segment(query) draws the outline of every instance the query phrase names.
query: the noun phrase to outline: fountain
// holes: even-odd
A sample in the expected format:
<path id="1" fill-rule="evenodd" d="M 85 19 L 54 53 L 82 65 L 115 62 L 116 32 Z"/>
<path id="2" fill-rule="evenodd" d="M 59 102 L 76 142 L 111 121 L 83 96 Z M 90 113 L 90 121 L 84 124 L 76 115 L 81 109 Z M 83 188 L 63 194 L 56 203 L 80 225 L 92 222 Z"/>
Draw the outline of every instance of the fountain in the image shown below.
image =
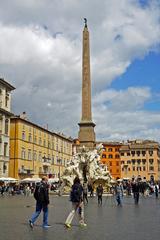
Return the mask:
<path id="1" fill-rule="evenodd" d="M 83 184 L 85 182 L 89 183 L 94 184 L 95 188 L 101 182 L 106 192 L 110 186 L 110 182 L 112 178 L 108 170 L 106 165 L 102 164 L 101 165 L 100 158 L 101 154 L 103 151 L 103 146 L 104 145 L 100 144 L 93 150 L 88 150 L 83 146 L 80 150 L 79 152 L 74 155 L 72 160 L 68 163 L 66 168 L 62 176 L 61 177 L 62 183 L 60 189 L 60 194 L 62 194 L 62 192 L 68 192 L 70 189 L 73 183 L 74 177 L 78 176 Z"/>

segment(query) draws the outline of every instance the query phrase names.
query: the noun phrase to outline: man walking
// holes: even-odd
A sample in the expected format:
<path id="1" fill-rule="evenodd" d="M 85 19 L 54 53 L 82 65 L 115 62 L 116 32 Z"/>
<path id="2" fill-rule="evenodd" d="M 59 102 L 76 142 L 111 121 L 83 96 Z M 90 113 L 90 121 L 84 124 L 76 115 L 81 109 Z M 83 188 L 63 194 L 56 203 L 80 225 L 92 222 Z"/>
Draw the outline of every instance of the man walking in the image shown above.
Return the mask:
<path id="1" fill-rule="evenodd" d="M 96 190 L 98 198 L 98 204 L 101 204 L 102 206 L 102 199 L 103 189 L 102 184 L 99 184 Z"/>
<path id="2" fill-rule="evenodd" d="M 118 206 L 122 206 L 122 202 L 123 192 L 123 187 L 119 179 L 117 179 L 117 182 L 115 187 L 115 191 L 117 204 Z"/>
<path id="3" fill-rule="evenodd" d="M 50 227 L 50 225 L 48 223 L 48 207 L 49 201 L 48 184 L 48 179 L 47 177 L 43 177 L 41 182 L 38 184 L 37 185 L 34 193 L 34 197 L 36 200 L 36 210 L 33 214 L 30 220 L 29 221 L 30 227 L 33 228 L 34 224 L 43 209 L 43 227 L 46 228 Z"/>
<path id="4" fill-rule="evenodd" d="M 139 198 L 140 186 L 139 180 L 135 181 L 132 183 L 132 190 L 135 203 L 136 204 L 140 203 L 139 202 Z"/>

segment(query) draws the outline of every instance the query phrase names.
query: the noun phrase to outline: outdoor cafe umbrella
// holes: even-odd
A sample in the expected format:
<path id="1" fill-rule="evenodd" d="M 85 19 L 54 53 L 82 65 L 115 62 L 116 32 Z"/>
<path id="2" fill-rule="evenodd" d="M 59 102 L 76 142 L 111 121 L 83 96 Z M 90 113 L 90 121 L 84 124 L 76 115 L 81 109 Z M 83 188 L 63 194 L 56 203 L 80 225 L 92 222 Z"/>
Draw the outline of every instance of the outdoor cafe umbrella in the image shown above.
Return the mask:
<path id="1" fill-rule="evenodd" d="M 27 178 L 23 179 L 19 182 L 23 183 L 27 183 L 40 182 L 41 180 L 41 178 Z"/>
<path id="2" fill-rule="evenodd" d="M 19 180 L 11 177 L 1 177 L 0 180 L 0 182 L 13 182 L 11 183 L 16 182 Z"/>

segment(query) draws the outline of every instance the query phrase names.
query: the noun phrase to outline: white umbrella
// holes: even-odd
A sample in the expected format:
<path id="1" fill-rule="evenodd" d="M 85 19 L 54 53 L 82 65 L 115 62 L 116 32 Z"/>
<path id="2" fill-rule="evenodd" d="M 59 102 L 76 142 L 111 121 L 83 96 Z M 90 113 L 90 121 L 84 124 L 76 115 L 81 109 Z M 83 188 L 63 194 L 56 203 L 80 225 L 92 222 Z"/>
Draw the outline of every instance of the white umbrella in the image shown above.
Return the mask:
<path id="1" fill-rule="evenodd" d="M 29 183 L 34 182 L 40 182 L 41 180 L 41 178 L 26 178 L 21 180 L 22 184 L 24 182 L 28 183 L 27 182 Z"/>
<path id="2" fill-rule="evenodd" d="M 11 177 L 2 177 L 1 176 L 0 181 L 7 182 L 17 182 L 19 180 Z"/>
<path id="3" fill-rule="evenodd" d="M 59 178 L 49 178 L 48 181 L 50 183 L 54 183 L 59 182 Z"/>

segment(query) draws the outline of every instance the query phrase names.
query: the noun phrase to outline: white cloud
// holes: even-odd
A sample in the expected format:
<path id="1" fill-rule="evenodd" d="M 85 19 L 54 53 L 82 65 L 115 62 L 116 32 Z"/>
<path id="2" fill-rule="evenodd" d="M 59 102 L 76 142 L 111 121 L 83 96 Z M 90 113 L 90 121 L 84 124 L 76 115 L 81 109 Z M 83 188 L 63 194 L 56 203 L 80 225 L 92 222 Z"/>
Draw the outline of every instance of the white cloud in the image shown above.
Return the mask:
<path id="1" fill-rule="evenodd" d="M 0 30 L 1 34 L 0 43 L 0 64 L 1 76 L 5 78 L 15 85 L 16 89 L 13 95 L 13 108 L 16 113 L 26 110 L 29 114 L 31 119 L 43 125 L 48 123 L 50 128 L 54 130 L 63 131 L 68 134 L 76 137 L 78 130 L 77 124 L 81 116 L 81 47 L 82 23 L 83 17 L 87 17 L 90 32 L 91 48 L 91 70 L 93 94 L 93 102 L 94 106 L 93 116 L 97 123 L 96 131 L 98 138 L 118 139 L 139 136 L 147 137 L 152 135 L 157 138 L 155 133 L 158 126 L 160 113 L 148 112 L 144 110 L 145 103 L 153 98 L 151 86 L 141 87 L 131 87 L 125 90 L 121 90 L 117 91 L 113 89 L 105 90 L 115 78 L 123 74 L 135 59 L 144 57 L 151 51 L 155 51 L 160 41 L 159 5 L 157 0 L 150 1 L 150 5 L 142 8 L 138 1 L 126 0 L 104 0 L 100 2 L 97 0 L 93 0 L 91 6 L 89 1 L 85 0 L 84 1 L 72 0 L 67 1 L 61 0 L 52 0 L 40 1 L 32 0 L 26 1 L 14 0 L 11 2 L 6 0 L 1 2 L 0 17 Z"/>

